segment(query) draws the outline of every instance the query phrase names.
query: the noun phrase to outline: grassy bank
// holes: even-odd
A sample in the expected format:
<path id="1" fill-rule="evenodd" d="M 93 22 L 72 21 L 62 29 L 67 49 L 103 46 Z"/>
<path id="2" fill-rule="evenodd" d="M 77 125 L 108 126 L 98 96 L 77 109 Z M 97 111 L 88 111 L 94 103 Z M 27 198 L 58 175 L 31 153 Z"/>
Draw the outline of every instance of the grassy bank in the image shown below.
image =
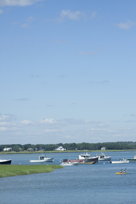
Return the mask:
<path id="1" fill-rule="evenodd" d="M 123 149 L 119 150 L 118 148 L 118 150 L 116 149 L 112 150 L 108 149 L 104 151 L 100 150 L 73 150 L 59 151 L 33 151 L 29 152 L 31 151 L 27 151 L 13 152 L 15 151 L 7 152 L 0 152 L 0 156 L 2 154 L 39 154 L 44 153 L 42 154 L 51 153 L 73 153 L 88 152 L 111 152 L 126 151 L 136 151 L 136 149 Z"/>
<path id="2" fill-rule="evenodd" d="M 63 168 L 61 166 L 57 165 L 0 165 L 0 178 L 5 177 L 15 176 L 22 175 L 26 175 L 40 173 L 47 173 L 59 168 Z"/>

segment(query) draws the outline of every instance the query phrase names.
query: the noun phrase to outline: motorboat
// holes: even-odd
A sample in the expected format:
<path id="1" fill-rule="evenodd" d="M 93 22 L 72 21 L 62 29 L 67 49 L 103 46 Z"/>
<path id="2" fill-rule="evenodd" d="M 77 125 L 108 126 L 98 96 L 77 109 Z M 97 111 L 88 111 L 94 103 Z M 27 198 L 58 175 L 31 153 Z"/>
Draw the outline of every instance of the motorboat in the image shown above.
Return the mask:
<path id="1" fill-rule="evenodd" d="M 136 162 L 136 155 L 132 158 L 128 159 L 130 162 Z"/>
<path id="2" fill-rule="evenodd" d="M 98 161 L 111 161 L 111 156 L 107 156 L 103 153 L 100 153 L 102 154 L 98 156 Z"/>
<path id="3" fill-rule="evenodd" d="M 84 154 L 80 154 L 78 157 L 80 163 L 87 164 L 96 164 L 94 163 L 98 162 L 98 157 L 96 156 L 91 156 L 91 155 L 87 153 L 82 153 Z"/>
<path id="4" fill-rule="evenodd" d="M 78 165 L 79 163 L 79 161 L 75 160 L 64 159 L 61 163 L 60 165 L 63 166 L 69 166 Z"/>
<path id="5" fill-rule="evenodd" d="M 129 160 L 125 159 L 121 160 L 115 161 L 111 161 L 112 164 L 118 164 L 129 163 Z"/>
<path id="6" fill-rule="evenodd" d="M 10 165 L 12 161 L 13 160 L 6 160 L 0 159 L 0 165 Z"/>
<path id="7" fill-rule="evenodd" d="M 53 160 L 53 158 L 45 157 L 47 156 L 43 155 L 38 157 L 40 158 L 37 160 L 30 160 L 30 162 L 38 163 L 47 162 L 52 162 Z"/>

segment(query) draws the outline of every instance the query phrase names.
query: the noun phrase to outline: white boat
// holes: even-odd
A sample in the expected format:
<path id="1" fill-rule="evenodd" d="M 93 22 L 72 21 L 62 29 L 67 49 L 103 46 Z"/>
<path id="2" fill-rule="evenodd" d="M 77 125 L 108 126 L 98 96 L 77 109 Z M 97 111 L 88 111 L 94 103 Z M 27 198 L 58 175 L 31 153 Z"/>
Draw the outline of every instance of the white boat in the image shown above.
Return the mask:
<path id="1" fill-rule="evenodd" d="M 98 156 L 98 161 L 111 161 L 111 156 L 107 156 L 103 153 L 100 153 L 102 154 Z"/>
<path id="2" fill-rule="evenodd" d="M 111 161 L 112 164 L 118 164 L 129 163 L 129 160 L 125 159 L 121 160 L 115 161 Z"/>
<path id="3" fill-rule="evenodd" d="M 6 160 L 0 159 L 0 165 L 6 165 L 6 164 L 10 165 L 12 161 L 13 160 Z"/>
<path id="4" fill-rule="evenodd" d="M 37 160 L 30 160 L 30 162 L 40 163 L 45 162 L 52 162 L 53 160 L 53 158 L 51 158 L 44 156 L 39 156 L 39 159 Z"/>
<path id="5" fill-rule="evenodd" d="M 83 160 L 87 159 L 91 157 L 91 155 L 87 153 L 82 153 L 84 154 L 81 154 L 78 156 L 79 160 Z"/>
<path id="6" fill-rule="evenodd" d="M 63 166 L 69 166 L 78 165 L 79 163 L 79 161 L 77 160 L 72 160 L 64 159 L 61 163 L 60 165 Z"/>
<path id="7" fill-rule="evenodd" d="M 70 162 L 63 162 L 59 165 L 64 166 L 73 166 L 74 164 Z"/>

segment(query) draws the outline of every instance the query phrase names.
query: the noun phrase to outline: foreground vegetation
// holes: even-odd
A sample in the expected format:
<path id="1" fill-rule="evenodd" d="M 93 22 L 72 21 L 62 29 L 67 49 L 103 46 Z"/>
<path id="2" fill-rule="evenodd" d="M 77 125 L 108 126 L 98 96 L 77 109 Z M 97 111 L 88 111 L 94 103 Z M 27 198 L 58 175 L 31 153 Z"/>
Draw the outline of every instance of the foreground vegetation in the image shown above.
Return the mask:
<path id="1" fill-rule="evenodd" d="M 61 166 L 57 165 L 1 165 L 0 168 L 0 178 L 5 177 L 15 176 L 22 175 L 26 175 L 40 173 L 47 173 L 59 168 L 63 168 Z"/>

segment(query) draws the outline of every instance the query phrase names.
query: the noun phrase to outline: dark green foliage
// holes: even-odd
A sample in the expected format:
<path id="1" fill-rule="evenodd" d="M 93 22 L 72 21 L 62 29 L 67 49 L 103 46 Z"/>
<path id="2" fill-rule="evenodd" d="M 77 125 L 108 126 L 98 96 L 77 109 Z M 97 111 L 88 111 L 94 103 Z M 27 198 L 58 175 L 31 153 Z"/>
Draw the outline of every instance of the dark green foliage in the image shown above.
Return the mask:
<path id="1" fill-rule="evenodd" d="M 2 152 L 4 147 L 10 147 L 13 149 L 11 150 L 16 152 L 25 151 L 52 151 L 56 149 L 57 147 L 62 146 L 68 150 L 101 150 L 102 147 L 105 147 L 107 151 L 108 150 L 117 150 L 132 149 L 136 149 L 136 142 L 132 142 L 128 141 L 129 142 L 114 142 L 96 143 L 88 143 L 82 142 L 84 143 L 70 143 L 48 144 L 35 144 L 37 145 L 29 144 L 22 145 L 20 144 L 2 145 L 0 145 L 0 152 Z"/>

